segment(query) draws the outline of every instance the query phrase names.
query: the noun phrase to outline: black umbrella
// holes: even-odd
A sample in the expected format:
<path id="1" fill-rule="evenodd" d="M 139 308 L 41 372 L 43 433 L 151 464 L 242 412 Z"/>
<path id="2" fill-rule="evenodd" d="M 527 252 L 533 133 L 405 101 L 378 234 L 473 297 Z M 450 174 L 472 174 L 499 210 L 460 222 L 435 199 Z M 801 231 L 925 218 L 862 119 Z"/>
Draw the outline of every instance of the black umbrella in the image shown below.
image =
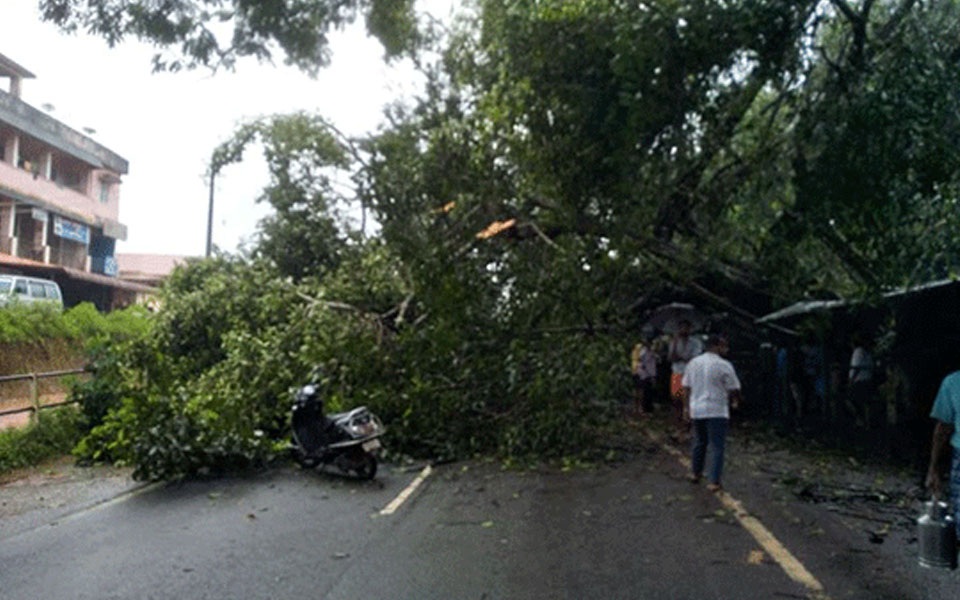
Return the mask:
<path id="1" fill-rule="evenodd" d="M 680 321 L 687 320 L 691 325 L 691 331 L 698 331 L 706 327 L 709 322 L 709 317 L 691 304 L 675 302 L 655 308 L 643 326 L 644 329 L 659 329 L 669 334 L 678 331 Z"/>

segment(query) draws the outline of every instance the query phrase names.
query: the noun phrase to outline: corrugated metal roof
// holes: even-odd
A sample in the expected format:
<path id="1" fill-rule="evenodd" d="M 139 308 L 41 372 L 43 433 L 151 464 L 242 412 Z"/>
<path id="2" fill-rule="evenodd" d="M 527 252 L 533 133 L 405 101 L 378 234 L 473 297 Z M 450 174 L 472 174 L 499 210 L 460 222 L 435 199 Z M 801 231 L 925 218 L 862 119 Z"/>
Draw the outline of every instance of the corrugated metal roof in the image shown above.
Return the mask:
<path id="1" fill-rule="evenodd" d="M 854 304 L 846 300 L 816 300 L 798 302 L 787 307 L 759 318 L 755 322 L 759 324 L 768 324 L 789 317 L 812 313 L 817 311 L 833 309 Z M 947 287 L 954 284 L 960 284 L 960 280 L 950 278 L 933 281 L 907 287 L 899 288 L 882 294 L 882 298 L 893 299 Z"/>
<path id="2" fill-rule="evenodd" d="M 801 301 L 782 309 L 759 318 L 755 322 L 759 324 L 772 322 L 789 317 L 798 315 L 811 313 L 820 310 L 829 310 L 846 304 L 846 301 L 840 300 L 818 300 L 816 301 Z"/>

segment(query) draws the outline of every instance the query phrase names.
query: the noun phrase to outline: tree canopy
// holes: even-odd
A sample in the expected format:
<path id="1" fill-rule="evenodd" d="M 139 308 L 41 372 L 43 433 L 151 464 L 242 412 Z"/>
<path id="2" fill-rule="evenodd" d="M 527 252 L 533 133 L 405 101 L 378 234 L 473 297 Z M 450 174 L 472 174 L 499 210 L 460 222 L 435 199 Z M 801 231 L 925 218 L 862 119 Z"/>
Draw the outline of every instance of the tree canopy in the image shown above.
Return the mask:
<path id="1" fill-rule="evenodd" d="M 387 416 L 401 450 L 448 455 L 494 450 L 508 457 L 582 447 L 626 390 L 623 362 L 645 309 L 680 295 L 726 313 L 747 332 L 757 315 L 802 297 L 855 296 L 957 274 L 960 252 L 958 78 L 960 5 L 952 0 L 772 0 L 520 1 L 479 0 L 442 37 L 418 36 L 424 53 L 415 56 L 428 84 L 412 104 L 391 106 L 385 129 L 360 139 L 345 139 L 330 122 L 308 112 L 271 117 L 243 126 L 215 153 L 214 170 L 240 159 L 250 141 L 262 142 L 272 178 L 260 197 L 274 208 L 249 256 L 191 266 L 170 282 L 167 299 L 139 368 L 166 376 L 125 381 L 127 395 L 147 400 L 120 408 L 96 434 L 109 441 L 125 418 L 146 427 L 169 422 L 257 456 L 261 445 L 230 445 L 257 429 L 283 435 L 281 390 L 311 363 L 325 363 L 339 402 L 365 402 Z M 142 35 L 164 46 L 180 45 L 185 60 L 208 65 L 216 55 L 194 45 L 215 10 L 227 10 L 242 34 L 230 52 L 260 55 L 274 42 L 307 71 L 322 64 L 323 32 L 356 11 L 407 24 L 408 4 L 347 4 L 312 21 L 330 2 L 170 2 L 157 26 L 137 2 L 44 1 L 48 17 L 68 27 L 84 25 L 116 42 L 123 35 Z M 377 227 L 366 237 L 337 211 L 349 204 L 373 215 Z M 147 476 L 190 471 L 172 455 L 168 463 L 151 463 Z M 155 414 L 149 398 L 177 399 Z M 208 453 L 191 468 L 220 460 Z M 249 409 L 236 414 L 224 396 Z M 150 361 L 174 361 L 157 372 Z"/>
<path id="2" fill-rule="evenodd" d="M 67 31 L 85 31 L 102 37 L 112 46 L 132 37 L 152 44 L 164 50 L 175 46 L 177 53 L 158 53 L 154 58 L 154 69 L 159 70 L 175 70 L 200 66 L 232 68 L 238 58 L 249 57 L 270 61 L 279 47 L 286 62 L 312 74 L 329 62 L 329 32 L 355 20 L 358 15 L 364 15 L 369 32 L 381 41 L 388 57 L 394 57 L 415 46 L 417 34 L 412 0 L 40 0 L 42 18 L 56 24 Z"/>

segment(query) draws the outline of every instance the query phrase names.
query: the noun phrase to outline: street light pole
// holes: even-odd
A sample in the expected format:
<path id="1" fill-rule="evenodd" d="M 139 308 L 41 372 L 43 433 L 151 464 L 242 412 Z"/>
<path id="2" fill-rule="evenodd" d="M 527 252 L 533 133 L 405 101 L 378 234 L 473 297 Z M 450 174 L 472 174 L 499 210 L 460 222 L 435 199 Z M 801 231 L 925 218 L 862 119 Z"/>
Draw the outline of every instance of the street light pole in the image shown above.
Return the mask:
<path id="1" fill-rule="evenodd" d="M 215 169 L 211 169 L 210 176 L 209 201 L 206 247 L 206 257 L 209 258 L 212 253 L 212 237 L 213 221 L 214 199 L 214 186 L 216 173 Z"/>

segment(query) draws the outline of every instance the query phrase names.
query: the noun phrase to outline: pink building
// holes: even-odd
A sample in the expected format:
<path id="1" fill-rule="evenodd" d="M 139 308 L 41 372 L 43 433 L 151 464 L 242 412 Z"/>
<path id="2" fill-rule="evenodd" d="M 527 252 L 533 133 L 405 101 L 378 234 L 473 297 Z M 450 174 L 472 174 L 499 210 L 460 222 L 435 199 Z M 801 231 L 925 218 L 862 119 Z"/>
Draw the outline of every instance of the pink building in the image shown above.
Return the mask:
<path id="1" fill-rule="evenodd" d="M 128 162 L 112 151 L 19 99 L 23 80 L 35 77 L 27 70 L 0 53 L 0 79 L 9 79 L 9 91 L 0 90 L 0 271 L 36 271 L 30 274 L 56 279 L 62 288 L 67 306 L 86 300 L 105 310 L 117 304 L 128 304 L 136 295 L 153 291 L 150 287 L 119 280 L 115 251 L 116 240 L 126 240 L 128 228 L 119 221 L 119 188 L 122 176 L 128 172 Z"/>

